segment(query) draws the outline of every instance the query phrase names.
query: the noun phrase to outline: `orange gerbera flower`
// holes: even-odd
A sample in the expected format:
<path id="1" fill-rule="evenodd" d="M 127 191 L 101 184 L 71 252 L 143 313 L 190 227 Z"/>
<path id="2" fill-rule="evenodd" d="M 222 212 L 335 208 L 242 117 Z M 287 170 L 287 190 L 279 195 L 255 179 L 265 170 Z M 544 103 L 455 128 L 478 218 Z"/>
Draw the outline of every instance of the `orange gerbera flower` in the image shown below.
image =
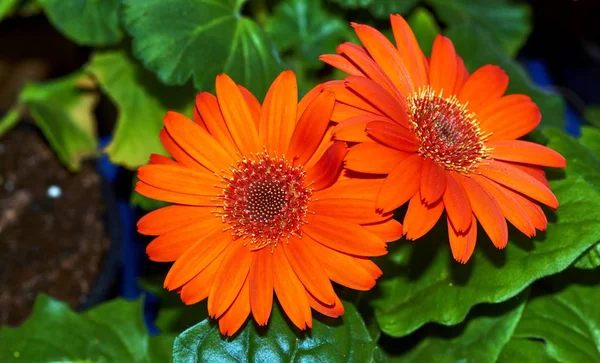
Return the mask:
<path id="1" fill-rule="evenodd" d="M 233 335 L 252 312 L 257 324 L 266 325 L 271 311 L 274 292 L 287 315 L 299 329 L 312 326 L 311 308 L 330 317 L 340 316 L 344 309 L 329 280 L 357 290 L 369 290 L 382 271 L 366 257 L 386 254 L 386 242 L 401 238 L 402 226 L 388 215 L 375 214 L 375 199 L 382 180 L 340 178 L 343 159 L 347 152 L 346 143 L 331 140 L 330 118 L 335 104 L 334 95 L 318 86 L 297 103 L 297 79 L 292 71 L 284 71 L 273 83 L 262 106 L 250 92 L 234 83 L 227 75 L 217 76 L 216 97 L 206 92 L 197 95 L 194 122 L 175 112 L 168 112 L 165 118 L 165 128 L 160 135 L 163 145 L 175 160 L 153 154 L 149 165 L 139 167 L 136 191 L 148 197 L 176 204 L 150 213 L 138 222 L 139 233 L 158 236 L 147 247 L 148 256 L 155 261 L 175 261 L 164 282 L 166 288 L 178 291 L 185 304 L 193 304 L 208 297 L 208 311 L 211 317 L 218 318 L 221 334 Z"/>
<path id="2" fill-rule="evenodd" d="M 335 92 L 338 102 L 332 119 L 340 123 L 334 130 L 335 139 L 360 143 L 350 148 L 345 165 L 348 169 L 365 173 L 388 174 L 377 197 L 377 208 L 386 213 L 409 201 L 404 223 L 404 233 L 408 239 L 416 239 L 426 234 L 446 211 L 450 244 L 454 258 L 463 264 L 469 259 L 475 246 L 478 220 L 496 247 L 503 248 L 507 243 L 507 226 L 505 218 L 526 235 L 532 236 L 547 226 L 547 219 L 536 201 L 557 209 L 558 203 L 550 189 L 542 167 L 565 167 L 565 159 L 553 150 L 528 141 L 516 140 L 534 129 L 540 122 L 540 111 L 526 95 L 504 95 L 509 81 L 504 71 L 493 65 L 483 66 L 470 75 L 449 39 L 439 35 L 435 40 L 430 60 L 424 56 L 409 26 L 400 15 L 391 15 L 391 21 L 396 47 L 382 34 L 370 26 L 352 24 L 364 47 L 348 43 L 342 44 L 337 48 L 338 55 L 322 55 L 322 60 L 349 74 L 345 81 L 329 81 L 329 89 Z"/>

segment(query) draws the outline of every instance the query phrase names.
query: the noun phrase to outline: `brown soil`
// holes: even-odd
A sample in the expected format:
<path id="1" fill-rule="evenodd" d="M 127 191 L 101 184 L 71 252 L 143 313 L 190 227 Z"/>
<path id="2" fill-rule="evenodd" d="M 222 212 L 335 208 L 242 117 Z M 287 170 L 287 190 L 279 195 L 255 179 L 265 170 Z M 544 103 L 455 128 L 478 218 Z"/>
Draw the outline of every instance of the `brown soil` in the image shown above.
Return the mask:
<path id="1" fill-rule="evenodd" d="M 32 128 L 23 127 L 12 130 L 0 140 L 0 324 L 18 325 L 29 315 L 36 295 L 42 292 L 66 302 L 74 309 L 85 303 L 86 297 L 100 270 L 103 257 L 110 244 L 103 222 L 104 209 L 101 191 L 101 181 L 92 164 L 84 164 L 80 173 L 69 173 L 62 165 L 39 133 Z M 56 187 L 60 188 L 61 196 L 51 197 L 52 192 L 57 192 Z"/>

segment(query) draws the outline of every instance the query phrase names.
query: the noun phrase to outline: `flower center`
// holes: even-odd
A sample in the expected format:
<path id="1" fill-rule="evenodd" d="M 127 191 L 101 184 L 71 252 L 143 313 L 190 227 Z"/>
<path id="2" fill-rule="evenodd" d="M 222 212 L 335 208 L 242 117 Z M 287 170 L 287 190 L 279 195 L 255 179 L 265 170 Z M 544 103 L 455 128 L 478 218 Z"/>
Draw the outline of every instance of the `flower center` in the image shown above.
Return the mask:
<path id="1" fill-rule="evenodd" d="M 306 223 L 307 208 L 313 190 L 305 186 L 305 173 L 302 166 L 292 166 L 284 158 L 272 157 L 265 153 L 261 153 L 250 159 L 243 159 L 231 170 L 232 176 L 226 180 L 227 184 L 222 193 L 223 203 L 223 211 L 220 215 L 223 221 L 231 227 L 235 238 L 250 239 L 249 243 L 257 250 L 271 244 L 273 248 L 283 239 L 287 240 L 294 235 L 302 235 L 301 226 Z"/>
<path id="2" fill-rule="evenodd" d="M 437 95 L 431 87 L 427 87 L 406 98 L 409 111 L 412 130 L 419 141 L 419 154 L 425 158 L 430 158 L 446 169 L 468 174 L 476 168 L 482 160 L 488 158 L 489 150 L 485 146 L 484 141 L 490 135 L 484 135 L 481 130 L 474 114 L 469 112 L 465 104 L 461 104 L 454 95 L 446 98 L 442 97 L 441 93 Z"/>

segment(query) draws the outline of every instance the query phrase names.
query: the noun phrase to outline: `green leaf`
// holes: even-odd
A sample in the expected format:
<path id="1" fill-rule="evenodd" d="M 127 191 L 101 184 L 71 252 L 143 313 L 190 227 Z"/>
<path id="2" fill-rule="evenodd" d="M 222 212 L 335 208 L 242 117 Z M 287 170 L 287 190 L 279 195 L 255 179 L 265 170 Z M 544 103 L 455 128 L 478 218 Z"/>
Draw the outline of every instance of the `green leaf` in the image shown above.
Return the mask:
<path id="1" fill-rule="evenodd" d="M 530 8 L 524 4 L 512 4 L 507 0 L 489 0 L 485 1 L 475 0 L 428 0 L 441 20 L 450 26 L 463 24 L 471 27 L 482 35 L 489 34 L 493 42 L 506 54 L 514 56 L 526 41 L 531 31 Z"/>
<path id="2" fill-rule="evenodd" d="M 525 94 L 530 96 L 540 109 L 542 116 L 541 128 L 551 126 L 564 129 L 564 115 L 565 105 L 563 99 L 556 93 L 544 90 L 534 85 L 522 67 L 515 61 L 506 56 L 491 40 L 489 36 L 482 32 L 474 24 L 465 24 L 452 26 L 447 29 L 446 34 L 454 43 L 457 53 L 462 56 L 468 69 L 472 71 L 486 64 L 496 64 L 506 71 L 510 78 L 510 82 L 507 94 Z"/>
<path id="3" fill-rule="evenodd" d="M 418 8 L 408 17 L 407 21 L 415 35 L 420 47 L 427 56 L 431 55 L 431 50 L 436 36 L 441 33 L 441 30 L 436 22 L 435 18 L 429 11 L 424 8 Z"/>
<path id="4" fill-rule="evenodd" d="M 120 0 L 38 0 L 53 25 L 69 39 L 80 45 L 104 46 L 118 43 L 123 38 L 123 33 L 120 25 L 119 14 Z"/>
<path id="5" fill-rule="evenodd" d="M 176 110 L 190 117 L 195 94 L 192 89 L 166 87 L 157 80 L 154 75 L 146 71 L 123 51 L 112 51 L 98 52 L 94 54 L 88 66 L 88 70 L 97 80 L 102 88 L 117 107 L 118 113 L 117 123 L 112 142 L 108 146 L 106 150 L 112 162 L 130 168 L 134 168 L 146 163 L 151 153 L 165 154 L 159 139 L 159 133 L 163 126 L 163 118 L 167 110 Z"/>
<path id="6" fill-rule="evenodd" d="M 112 362 L 149 362 L 151 358 L 150 351 L 160 356 L 168 356 L 164 350 L 170 351 L 171 347 L 165 341 L 151 348 L 149 344 L 150 340 L 145 328 L 143 318 L 143 305 L 141 300 L 131 302 L 120 299 L 110 301 L 81 314 L 74 313 L 66 304 L 53 299 L 45 295 L 39 295 L 35 303 L 32 314 L 24 324 L 16 328 L 0 327 L 0 361 L 5 362 L 93 361 Z"/>
<path id="7" fill-rule="evenodd" d="M 600 127 L 600 106 L 591 106 L 586 109 L 583 116 L 586 121 L 593 125 L 597 127 Z"/>
<path id="8" fill-rule="evenodd" d="M 44 83 L 33 83 L 26 85 L 19 97 L 19 103 L 23 104 L 28 108 L 29 112 L 60 159 L 70 170 L 78 170 L 82 159 L 96 154 L 97 145 L 96 132 L 96 123 L 93 111 L 99 96 L 94 92 L 90 92 L 90 88 L 94 87 L 93 81 L 86 75 L 81 72 L 77 72 L 69 76 Z"/>
<path id="9" fill-rule="evenodd" d="M 0 21 L 6 17 L 14 12 L 19 2 L 19 0 L 0 0 Z"/>
<path id="10" fill-rule="evenodd" d="M 176 339 L 174 347 L 174 362 L 230 361 L 271 362 L 314 362 L 318 361 L 337 362 L 368 362 L 372 361 L 376 346 L 356 309 L 350 303 L 344 303 L 345 313 L 340 319 L 313 319 L 313 328 L 307 333 L 298 332 L 282 315 L 279 306 L 274 306 L 269 323 L 266 327 L 258 327 L 249 321 L 235 337 L 228 339 L 221 336 L 216 323 L 208 319 L 185 331 Z"/>
<path id="11" fill-rule="evenodd" d="M 445 223 L 441 223 L 426 237 L 419 241 L 402 243 L 390 255 L 396 266 L 384 270 L 384 279 L 378 283 L 381 295 L 374 303 L 376 316 L 383 331 L 392 336 L 405 336 L 429 321 L 453 326 L 463 320 L 469 310 L 476 304 L 502 302 L 516 295 L 534 281 L 542 277 L 562 271 L 584 252 L 600 240 L 600 198 L 597 188 L 586 181 L 584 165 L 593 169 L 593 165 L 586 164 L 585 153 L 571 145 L 574 140 L 563 132 L 556 130 L 548 130 L 544 133 L 550 140 L 550 146 L 560 150 L 571 149 L 571 153 L 564 153 L 568 164 L 575 165 L 580 159 L 581 168 L 569 167 L 564 178 L 551 181 L 551 186 L 560 203 L 557 213 L 548 211 L 549 224 L 546 232 L 540 232 L 532 241 L 513 229 L 509 235 L 508 246 L 503 250 L 496 250 L 482 231 L 478 234 L 478 240 L 473 257 L 466 265 L 457 264 L 451 257 Z"/>
<path id="12" fill-rule="evenodd" d="M 371 13 L 376 17 L 384 19 L 388 19 L 391 14 L 406 14 L 421 0 L 384 0 L 386 1 L 378 0 L 333 0 L 342 7 L 351 9 L 362 8 L 368 8 Z"/>
<path id="13" fill-rule="evenodd" d="M 598 303 L 600 299 L 600 270 L 591 271 L 569 270 L 564 273 L 542 281 L 544 288 L 537 297 L 533 297 L 527 305 L 514 334 L 516 338 L 541 340 L 545 342 L 545 353 L 550 357 L 561 362 L 595 362 L 600 361 L 600 335 L 597 330 L 600 323 L 600 307 Z"/>
<path id="14" fill-rule="evenodd" d="M 23 110 L 21 109 L 24 107 L 16 105 L 3 115 L 0 119 L 0 138 L 7 132 L 15 126 L 21 118 Z"/>
<path id="15" fill-rule="evenodd" d="M 460 325 L 449 327 L 442 327 L 432 324 L 417 332 L 416 336 L 419 341 L 408 353 L 398 357 L 404 362 L 434 362 L 438 363 L 449 362 L 495 362 L 501 352 L 503 347 L 510 339 L 521 317 L 525 305 L 527 293 L 524 293 L 502 304 L 488 304 L 476 307 L 469 315 L 468 319 Z"/>
<path id="16" fill-rule="evenodd" d="M 496 363 L 512 363 L 516 362 L 523 363 L 559 363 L 546 354 L 545 343 L 535 340 L 513 338 L 504 346 L 500 355 Z"/>
<path id="17" fill-rule="evenodd" d="M 276 5 L 272 15 L 266 19 L 265 29 L 277 45 L 280 52 L 289 55 L 285 59 L 287 63 L 293 65 L 295 71 L 299 73 L 306 69 L 318 69 L 323 67 L 324 63 L 319 60 L 319 55 L 327 53 L 334 53 L 337 45 L 350 37 L 352 33 L 350 24 L 342 18 L 329 12 L 320 0 L 286 0 Z"/>
<path id="18" fill-rule="evenodd" d="M 548 145 L 570 159 L 567 168 L 567 172 L 571 171 L 582 176 L 591 188 L 595 189 L 596 198 L 600 198 L 600 153 L 598 149 L 600 145 L 600 130 L 588 127 L 584 127 L 579 142 L 569 135 L 559 142 L 552 142 Z M 588 252 L 583 255 L 576 261 L 575 266 L 579 268 L 588 269 L 592 269 L 600 266 L 600 244 L 597 244 L 590 248 Z M 558 140 L 560 136 L 556 131 L 548 130 L 554 136 L 553 140 Z"/>
<path id="19" fill-rule="evenodd" d="M 225 72 L 237 82 L 247 87 L 260 98 L 265 94 L 268 88 L 281 69 L 276 49 L 261 28 L 251 20 L 238 14 L 244 0 L 176 0 L 168 1 L 124 0 L 125 25 L 133 38 L 134 53 L 148 68 L 157 73 L 162 82 L 182 85 L 192 77 L 196 88 L 204 90 L 213 89 L 216 75 Z"/>

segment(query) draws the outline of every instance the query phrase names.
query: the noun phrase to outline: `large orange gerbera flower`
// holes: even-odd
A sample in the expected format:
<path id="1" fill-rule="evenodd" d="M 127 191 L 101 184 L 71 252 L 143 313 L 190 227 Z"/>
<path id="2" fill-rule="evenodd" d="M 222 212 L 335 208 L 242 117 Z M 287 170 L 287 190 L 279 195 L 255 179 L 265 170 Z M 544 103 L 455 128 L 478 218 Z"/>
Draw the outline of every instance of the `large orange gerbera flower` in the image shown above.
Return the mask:
<path id="1" fill-rule="evenodd" d="M 166 288 L 179 291 L 185 304 L 192 304 L 207 298 L 210 317 L 218 318 L 221 333 L 231 335 L 237 331 L 251 312 L 258 324 L 265 325 L 269 319 L 274 292 L 287 315 L 298 328 L 312 327 L 311 308 L 334 318 L 343 313 L 343 306 L 334 291 L 330 280 L 357 290 L 369 290 L 382 271 L 366 257 L 386 254 L 386 242 L 401 238 L 402 226 L 388 215 L 375 214 L 375 199 L 382 180 L 349 179 L 340 175 L 343 159 L 347 152 L 346 143 L 331 140 L 330 120 L 335 100 L 333 94 L 317 86 L 297 104 L 296 77 L 292 71 L 284 71 L 273 83 L 262 106 L 246 88 L 238 86 L 226 75 L 217 76 L 215 96 L 201 92 L 196 99 L 195 123 L 178 113 L 170 112 L 165 116 L 165 128 L 160 135 L 163 144 L 174 160 L 153 154 L 150 165 L 139 167 L 136 191 L 148 197 L 177 204 L 149 213 L 138 222 L 139 233 L 159 236 L 148 245 L 147 252 L 153 261 L 175 261 L 164 282 Z"/>
<path id="2" fill-rule="evenodd" d="M 426 234 L 446 211 L 450 244 L 454 258 L 463 264 L 469 259 L 475 246 L 478 220 L 496 247 L 503 248 L 507 243 L 507 226 L 505 218 L 526 235 L 531 236 L 547 227 L 547 219 L 536 201 L 557 209 L 558 203 L 550 189 L 542 167 L 565 167 L 565 159 L 553 150 L 537 144 L 517 139 L 534 129 L 540 122 L 540 113 L 536 105 L 525 95 L 504 95 L 508 85 L 508 77 L 498 66 L 486 65 L 470 75 L 449 39 L 439 35 L 435 40 L 430 61 L 424 56 L 410 28 L 400 15 L 391 15 L 391 21 L 396 47 L 376 29 L 365 25 L 352 24 L 364 47 L 348 43 L 342 44 L 337 49 L 339 55 L 322 55 L 322 60 L 349 74 L 345 81 L 331 81 L 328 88 L 335 92 L 338 103 L 332 119 L 340 123 L 333 132 L 336 139 L 360 143 L 350 148 L 345 164 L 348 169 L 365 173 L 388 174 L 377 197 L 377 207 L 386 213 L 409 201 L 408 209 L 404 221 L 404 232 L 408 239 L 416 239 Z"/>

